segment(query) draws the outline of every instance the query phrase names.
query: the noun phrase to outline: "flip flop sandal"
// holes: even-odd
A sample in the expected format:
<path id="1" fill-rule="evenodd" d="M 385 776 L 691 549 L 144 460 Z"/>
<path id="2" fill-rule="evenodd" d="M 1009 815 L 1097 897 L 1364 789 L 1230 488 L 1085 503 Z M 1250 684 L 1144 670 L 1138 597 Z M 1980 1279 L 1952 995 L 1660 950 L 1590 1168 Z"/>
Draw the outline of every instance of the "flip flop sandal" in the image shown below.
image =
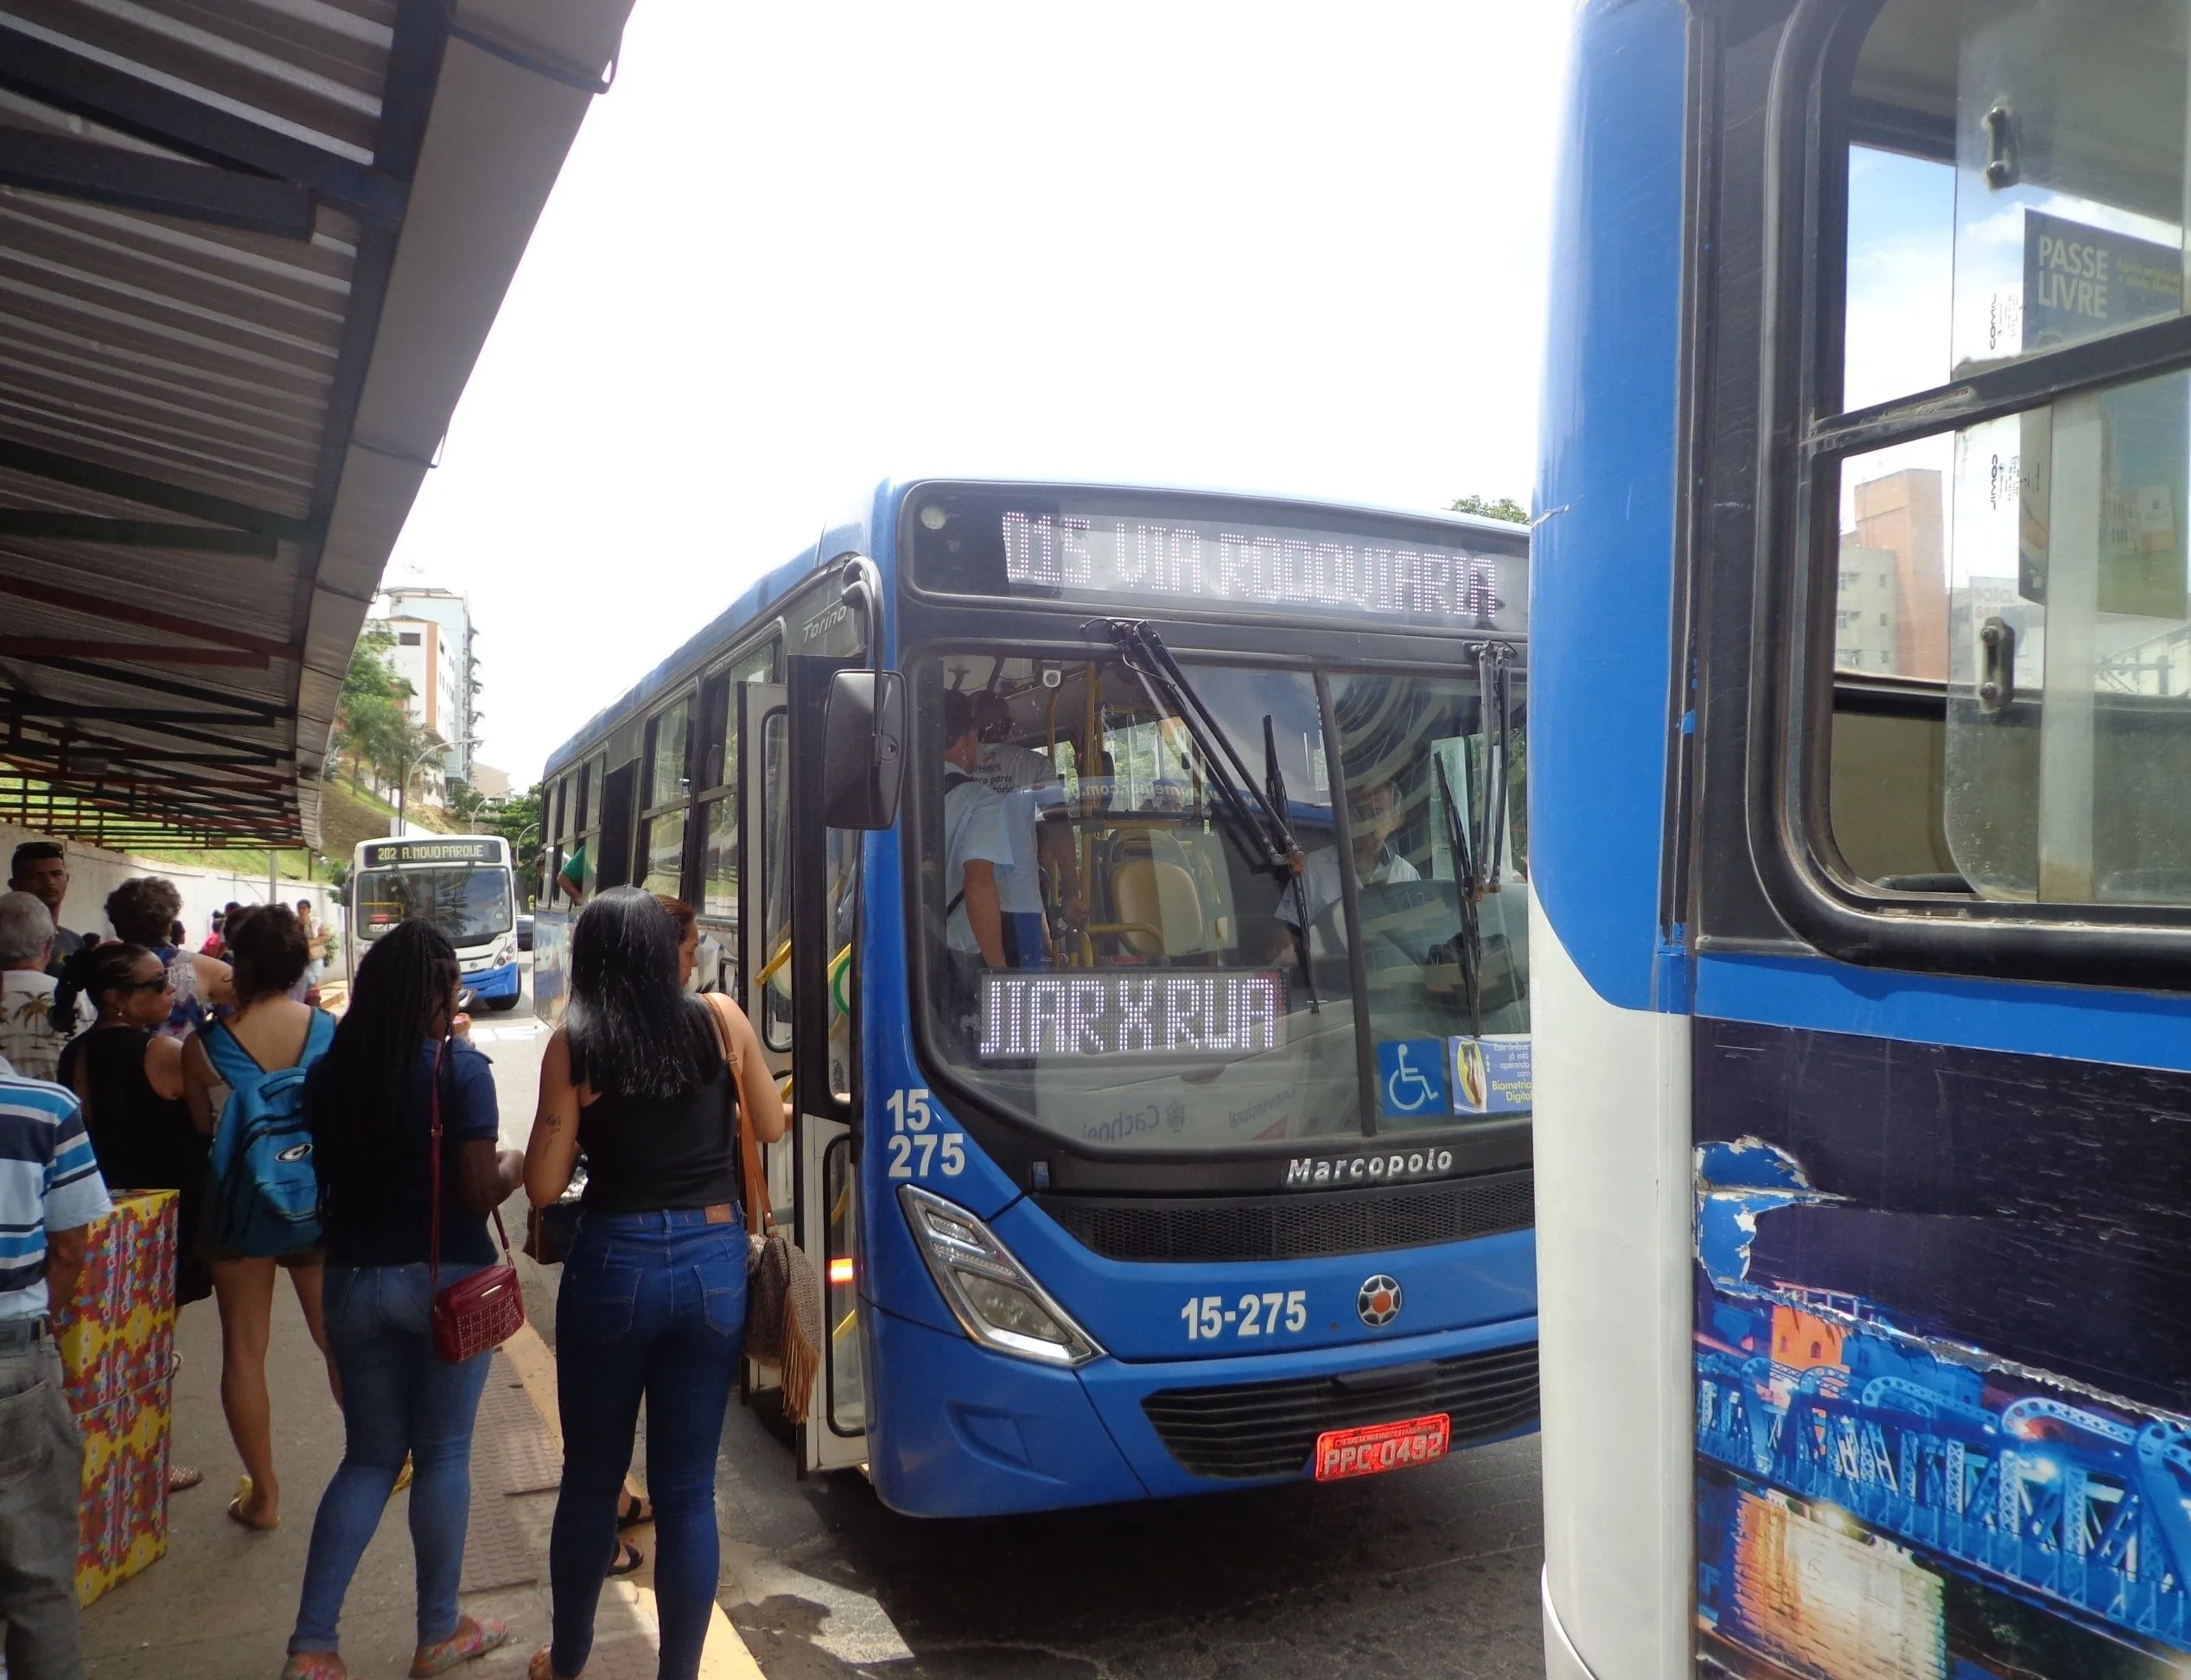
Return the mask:
<path id="1" fill-rule="evenodd" d="M 621 1531 L 651 1523 L 655 1516 L 650 1499 L 642 1495 L 632 1494 L 627 1505 L 620 1500 L 616 1524 L 617 1530 Z"/>
<path id="2" fill-rule="evenodd" d="M 337 1652 L 318 1652 L 292 1653 L 288 1657 L 281 1671 L 280 1680 L 348 1680 L 348 1670 Z"/>
<path id="3" fill-rule="evenodd" d="M 619 1556 L 608 1570 L 608 1576 L 618 1577 L 633 1574 L 641 1567 L 644 1562 L 643 1556 L 638 1547 L 627 1542 L 619 1541 Z"/>
<path id="4" fill-rule="evenodd" d="M 557 1677 L 552 1670 L 550 1647 L 543 1646 L 535 1651 L 528 1662 L 527 1680 L 583 1680 L 583 1673 L 578 1677 Z"/>
<path id="5" fill-rule="evenodd" d="M 253 1492 L 252 1479 L 246 1473 L 239 1476 L 237 1493 L 226 1508 L 226 1513 L 231 1520 L 249 1530 L 260 1532 L 270 1531 L 279 1527 L 281 1519 L 277 1517 L 271 1522 L 258 1522 L 243 1514 Z"/>
<path id="6" fill-rule="evenodd" d="M 512 1636 L 508 1626 L 500 1619 L 464 1617 L 459 1619 L 455 1632 L 440 1642 L 417 1647 L 409 1673 L 416 1680 L 443 1674 L 465 1662 L 475 1660 L 506 1644 Z"/>
<path id="7" fill-rule="evenodd" d="M 412 1483 L 414 1473 L 413 1462 L 411 1455 L 407 1453 L 391 1491 L 391 1495 L 408 1488 Z"/>
<path id="8" fill-rule="evenodd" d="M 171 1465 L 167 1480 L 168 1491 L 172 1493 L 199 1486 L 205 1480 L 202 1471 L 194 1468 Z"/>

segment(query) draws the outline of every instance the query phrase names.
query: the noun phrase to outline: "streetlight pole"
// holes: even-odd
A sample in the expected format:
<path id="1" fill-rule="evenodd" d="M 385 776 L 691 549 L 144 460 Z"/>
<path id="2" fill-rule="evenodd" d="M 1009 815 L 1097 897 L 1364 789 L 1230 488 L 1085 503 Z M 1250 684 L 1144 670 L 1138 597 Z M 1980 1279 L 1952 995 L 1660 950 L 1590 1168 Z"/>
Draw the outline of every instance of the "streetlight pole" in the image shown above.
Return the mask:
<path id="1" fill-rule="evenodd" d="M 407 800 L 408 785 L 411 774 L 429 758 L 438 753 L 446 753 L 459 748 L 476 744 L 475 738 L 466 737 L 454 741 L 431 741 L 416 754 L 406 759 L 399 781 L 396 834 L 400 837 L 407 825 Z"/>

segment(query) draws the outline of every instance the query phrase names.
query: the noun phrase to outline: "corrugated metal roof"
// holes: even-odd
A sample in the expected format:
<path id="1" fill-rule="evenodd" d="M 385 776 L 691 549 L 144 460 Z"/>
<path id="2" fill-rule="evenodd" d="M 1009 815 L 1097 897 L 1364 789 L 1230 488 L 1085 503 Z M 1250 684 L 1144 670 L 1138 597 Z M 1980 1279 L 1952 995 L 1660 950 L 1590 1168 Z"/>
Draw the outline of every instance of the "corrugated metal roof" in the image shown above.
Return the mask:
<path id="1" fill-rule="evenodd" d="M 318 790 L 343 671 L 383 567 L 602 71 L 613 59 L 629 0 L 0 0 L 0 760 L 86 801 L 261 844 L 317 841 Z"/>

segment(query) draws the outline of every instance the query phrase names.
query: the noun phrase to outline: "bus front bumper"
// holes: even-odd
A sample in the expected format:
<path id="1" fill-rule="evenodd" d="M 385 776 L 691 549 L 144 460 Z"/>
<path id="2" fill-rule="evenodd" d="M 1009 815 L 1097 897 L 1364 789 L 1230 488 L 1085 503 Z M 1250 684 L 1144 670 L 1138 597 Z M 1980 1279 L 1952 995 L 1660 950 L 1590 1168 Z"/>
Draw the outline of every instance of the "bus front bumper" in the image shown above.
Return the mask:
<path id="1" fill-rule="evenodd" d="M 1161 1497 L 1307 1479 L 1314 1473 L 1309 1452 L 1292 1470 L 1270 1474 L 1198 1474 L 1182 1463 L 1160 1434 L 1144 1403 L 1159 1395 L 1175 1397 L 1167 1410 L 1178 1411 L 1178 1397 L 1226 1389 L 1245 1390 L 1334 1378 L 1360 1378 L 1365 1391 L 1375 1392 L 1376 1373 L 1444 1361 L 1466 1362 L 1472 1357 L 1527 1350 L 1525 1379 L 1514 1368 L 1524 1361 L 1496 1362 L 1484 1378 L 1515 1402 L 1494 1408 L 1490 1427 L 1473 1427 L 1461 1405 L 1451 1408 L 1454 1451 L 1530 1433 L 1537 1428 L 1533 1354 L 1538 1326 L 1534 1316 L 1406 1337 L 1384 1338 L 1301 1352 L 1154 1363 L 1098 1360 L 1079 1373 L 1092 1404 L 1136 1473 L 1152 1495 Z M 1401 1422 L 1416 1414 L 1402 1390 L 1373 1421 Z M 1230 1410 L 1212 1397 L 1220 1414 Z"/>
<path id="2" fill-rule="evenodd" d="M 518 996 L 520 991 L 520 978 L 518 963 L 513 959 L 497 966 L 461 972 L 461 983 L 472 991 L 477 999 L 490 1000 Z"/>
<path id="3" fill-rule="evenodd" d="M 874 1417 L 870 1472 L 883 1503 L 910 1516 L 975 1516 L 1167 1497 L 1307 1479 L 1312 1473 L 1309 1447 L 1290 1469 L 1269 1474 L 1197 1474 L 1173 1454 L 1143 1405 L 1150 1397 L 1358 1376 L 1373 1380 L 1375 1372 L 1506 1351 L 1526 1355 L 1526 1396 L 1520 1412 L 1490 1431 L 1472 1430 L 1456 1409 L 1455 1451 L 1528 1433 L 1536 1428 L 1533 1362 L 1535 1318 L 1296 1352 L 1148 1363 L 1100 1358 L 1074 1372 L 1010 1357 L 978 1346 L 956 1330 L 943 1331 L 877 1310 L 869 1302 L 868 1322 L 875 1358 L 867 1365 Z M 1405 1403 L 1389 1420 L 1413 1416 Z"/>

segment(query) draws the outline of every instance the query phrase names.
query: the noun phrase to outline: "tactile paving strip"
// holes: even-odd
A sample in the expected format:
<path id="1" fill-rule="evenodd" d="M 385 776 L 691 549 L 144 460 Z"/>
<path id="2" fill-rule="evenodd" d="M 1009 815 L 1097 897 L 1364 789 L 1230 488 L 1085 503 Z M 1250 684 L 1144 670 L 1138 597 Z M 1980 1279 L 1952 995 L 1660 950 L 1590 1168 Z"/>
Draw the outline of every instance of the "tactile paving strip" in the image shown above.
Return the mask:
<path id="1" fill-rule="evenodd" d="M 561 1484 L 560 1454 L 511 1363 L 499 1352 L 478 1412 L 474 1460 L 475 1484 L 479 1474 L 479 1442 L 491 1439 L 498 1459 L 498 1476 L 501 1492 L 511 1495 L 556 1491 Z"/>
<path id="2" fill-rule="evenodd" d="M 559 1483 L 559 1454 L 507 1359 L 497 1352 L 477 1414 L 471 1460 L 471 1497 L 460 1591 L 467 1594 L 538 1583 L 540 1567 L 507 1505 L 510 1495 L 553 1490 Z"/>

